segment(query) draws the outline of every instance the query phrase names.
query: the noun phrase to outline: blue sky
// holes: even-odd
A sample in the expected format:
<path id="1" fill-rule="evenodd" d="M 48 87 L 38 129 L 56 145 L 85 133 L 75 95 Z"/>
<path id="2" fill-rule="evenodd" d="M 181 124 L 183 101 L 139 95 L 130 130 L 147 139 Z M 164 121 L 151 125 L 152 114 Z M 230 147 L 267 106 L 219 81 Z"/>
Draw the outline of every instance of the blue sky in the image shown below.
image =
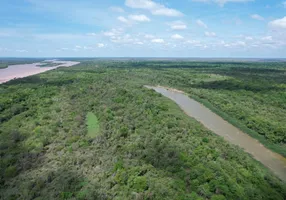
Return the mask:
<path id="1" fill-rule="evenodd" d="M 79 0 L 1 0 L 0 13 L 0 57 L 14 56 L 19 57 L 139 57 L 269 57 L 286 57 L 286 0 Z"/>

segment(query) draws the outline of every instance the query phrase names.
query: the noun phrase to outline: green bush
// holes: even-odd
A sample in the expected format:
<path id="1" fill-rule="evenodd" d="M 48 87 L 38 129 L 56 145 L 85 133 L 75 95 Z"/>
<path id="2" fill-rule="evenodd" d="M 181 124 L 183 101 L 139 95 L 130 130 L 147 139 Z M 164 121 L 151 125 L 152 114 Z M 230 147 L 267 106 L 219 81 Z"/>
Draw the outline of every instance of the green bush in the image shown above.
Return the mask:
<path id="1" fill-rule="evenodd" d="M 17 170 L 16 166 L 8 166 L 10 167 L 6 168 L 4 176 L 7 178 L 12 178 L 16 176 L 17 174 Z"/>
<path id="2" fill-rule="evenodd" d="M 148 189 L 147 178 L 145 176 L 133 177 L 133 176 L 128 179 L 128 185 L 132 188 L 137 192 L 142 192 Z"/>

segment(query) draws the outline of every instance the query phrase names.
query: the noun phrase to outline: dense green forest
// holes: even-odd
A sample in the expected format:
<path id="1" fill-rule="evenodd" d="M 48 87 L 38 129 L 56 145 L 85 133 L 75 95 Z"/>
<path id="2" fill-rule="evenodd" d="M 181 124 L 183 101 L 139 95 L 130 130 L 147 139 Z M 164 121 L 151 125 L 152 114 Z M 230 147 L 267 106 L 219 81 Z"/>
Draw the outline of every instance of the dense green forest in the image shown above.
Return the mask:
<path id="1" fill-rule="evenodd" d="M 273 62 L 267 63 L 259 62 L 255 63 L 251 62 L 211 62 L 164 62 L 160 61 L 154 62 L 135 62 L 128 62 L 122 65 L 111 64 L 107 64 L 109 67 L 118 66 L 131 69 L 135 67 L 141 72 L 141 77 L 144 72 L 144 78 L 152 83 L 177 88 L 187 92 L 191 97 L 196 99 L 227 120 L 247 133 L 256 138 L 266 146 L 276 152 L 286 156 L 286 81 L 286 62 Z"/>
<path id="2" fill-rule="evenodd" d="M 183 90 L 212 109 L 258 138 L 268 146 L 285 155 L 285 146 L 286 92 L 285 63 L 238 63 L 178 62 L 110 61 L 90 60 L 69 68 L 59 68 L 42 74 L 11 81 L 0 86 L 0 199 L 151 199 L 176 199 L 180 200 L 201 199 L 221 200 L 226 199 L 266 199 L 281 200 L 286 199 L 286 185 L 259 163 L 241 149 L 225 141 L 203 127 L 200 123 L 189 117 L 172 101 L 153 91 L 146 89 L 143 85 L 161 85 L 173 87 Z"/>

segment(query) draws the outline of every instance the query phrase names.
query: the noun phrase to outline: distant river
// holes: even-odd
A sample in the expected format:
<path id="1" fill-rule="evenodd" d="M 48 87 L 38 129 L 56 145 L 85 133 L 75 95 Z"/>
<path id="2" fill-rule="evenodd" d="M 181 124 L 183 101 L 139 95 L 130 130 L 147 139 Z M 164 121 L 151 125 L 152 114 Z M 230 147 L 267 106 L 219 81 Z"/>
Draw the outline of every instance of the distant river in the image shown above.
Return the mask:
<path id="1" fill-rule="evenodd" d="M 255 159 L 259 161 L 267 167 L 283 180 L 286 181 L 286 159 L 282 156 L 278 154 L 271 151 L 263 146 L 260 142 L 246 134 L 231 124 L 226 121 L 203 105 L 185 95 L 183 92 L 158 86 L 159 87 L 148 86 L 144 86 L 150 89 L 154 89 L 155 91 L 169 98 L 178 104 L 180 107 L 186 114 L 200 122 L 207 128 L 231 143 L 239 146 L 254 157 Z"/>
<path id="2" fill-rule="evenodd" d="M 2 69 L 0 69 L 0 84 L 4 83 L 13 79 L 26 77 L 29 76 L 41 73 L 46 71 L 55 69 L 59 67 L 68 67 L 79 64 L 79 62 L 69 61 L 63 61 L 49 60 L 41 63 L 24 64 L 16 65 L 11 65 L 6 68 Z M 42 65 L 47 63 L 49 63 L 53 66 L 49 67 L 39 67 Z"/>

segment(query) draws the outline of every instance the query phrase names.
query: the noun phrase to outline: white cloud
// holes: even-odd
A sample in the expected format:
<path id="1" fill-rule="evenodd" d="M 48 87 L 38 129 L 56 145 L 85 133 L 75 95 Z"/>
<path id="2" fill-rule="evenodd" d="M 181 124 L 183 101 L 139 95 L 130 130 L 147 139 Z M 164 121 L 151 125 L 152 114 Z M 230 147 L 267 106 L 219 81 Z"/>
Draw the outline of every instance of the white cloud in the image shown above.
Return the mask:
<path id="1" fill-rule="evenodd" d="M 125 35 L 120 35 L 112 37 L 111 36 L 111 40 L 110 41 L 114 43 L 129 44 L 134 42 L 134 40 L 131 36 L 130 34 L 123 34 Z"/>
<path id="2" fill-rule="evenodd" d="M 103 34 L 104 36 L 113 37 L 120 35 L 124 32 L 123 31 L 122 29 L 112 29 L 109 31 L 103 32 Z"/>
<path id="3" fill-rule="evenodd" d="M 141 45 L 145 44 L 144 43 L 140 41 L 135 41 L 134 44 Z"/>
<path id="4" fill-rule="evenodd" d="M 126 0 L 125 3 L 126 6 L 133 8 L 147 9 L 149 10 L 154 9 L 158 6 L 157 3 L 154 2 L 150 0 Z"/>
<path id="5" fill-rule="evenodd" d="M 133 8 L 140 9 L 144 9 L 149 11 L 154 15 L 160 15 L 174 17 L 182 16 L 183 14 L 179 11 L 175 9 L 169 8 L 161 4 L 155 2 L 151 0 L 126 0 L 125 3 L 126 6 Z"/>
<path id="6" fill-rule="evenodd" d="M 208 3 L 212 1 L 213 0 L 192 0 L 193 2 L 197 2 Z"/>
<path id="7" fill-rule="evenodd" d="M 146 34 L 143 36 L 147 39 L 152 39 L 156 36 L 154 36 L 150 34 Z"/>
<path id="8" fill-rule="evenodd" d="M 156 43 L 164 43 L 164 40 L 159 38 L 155 39 L 152 39 L 151 42 Z"/>
<path id="9" fill-rule="evenodd" d="M 23 53 L 27 53 L 28 51 L 24 49 L 18 49 L 20 50 L 16 50 L 16 52 Z"/>
<path id="10" fill-rule="evenodd" d="M 221 45 L 224 47 L 231 48 L 238 48 L 245 47 L 248 45 L 243 41 L 234 41 L 236 42 L 225 43 L 225 42 L 218 44 Z"/>
<path id="11" fill-rule="evenodd" d="M 122 22 L 125 23 L 129 23 L 129 22 L 125 17 L 121 16 L 120 15 L 117 19 Z"/>
<path id="12" fill-rule="evenodd" d="M 129 14 L 128 19 L 125 17 L 121 16 L 120 15 L 117 19 L 122 22 L 126 24 L 132 25 L 135 22 L 147 22 L 151 21 L 150 18 L 149 18 L 145 15 L 130 15 Z"/>
<path id="13" fill-rule="evenodd" d="M 178 34 L 175 34 L 170 37 L 173 39 L 183 39 L 184 37 Z"/>
<path id="14" fill-rule="evenodd" d="M 265 19 L 261 16 L 257 14 L 252 14 L 251 17 L 252 19 L 261 20 L 261 21 Z"/>
<path id="15" fill-rule="evenodd" d="M 83 47 L 84 50 L 92 49 L 92 47 L 84 46 Z"/>
<path id="16" fill-rule="evenodd" d="M 129 15 L 128 18 L 134 21 L 143 22 L 149 22 L 150 20 L 147 16 L 143 15 Z"/>
<path id="17" fill-rule="evenodd" d="M 279 48 L 285 46 L 286 46 L 286 41 L 283 36 L 283 31 L 280 36 L 280 32 L 273 32 L 271 33 L 275 35 L 258 36 L 254 37 L 240 35 L 240 36 L 237 37 L 245 40 L 241 40 L 229 43 L 229 47 L 238 48 L 244 47 L 251 48 L 258 48 L 256 47 L 263 48 Z"/>
<path id="18" fill-rule="evenodd" d="M 124 11 L 121 7 L 113 6 L 109 8 L 111 11 L 120 13 L 124 13 Z"/>
<path id="19" fill-rule="evenodd" d="M 93 49 L 93 48 L 88 46 L 84 46 L 76 45 L 75 47 L 70 49 L 68 48 L 63 48 L 60 50 L 74 50 L 72 51 L 86 50 Z"/>
<path id="20" fill-rule="evenodd" d="M 237 3 L 250 2 L 255 0 L 193 0 L 191 1 L 197 2 L 208 3 L 213 2 L 211 3 L 216 3 L 221 6 L 224 6 L 224 4 L 229 3 Z"/>
<path id="21" fill-rule="evenodd" d="M 197 40 L 188 40 L 187 43 L 195 45 L 202 43 L 201 42 Z"/>
<path id="22" fill-rule="evenodd" d="M 215 37 L 216 35 L 216 33 L 214 32 L 205 32 L 205 36 L 210 37 Z"/>
<path id="23" fill-rule="evenodd" d="M 6 48 L 0 48 L 0 51 L 5 52 L 7 52 L 12 51 L 10 49 Z"/>
<path id="24" fill-rule="evenodd" d="M 109 37 L 110 42 L 118 44 L 122 44 L 127 45 L 127 44 L 131 45 L 136 44 L 141 44 L 141 41 L 138 37 L 137 39 L 138 33 L 137 36 L 125 33 L 122 29 L 113 29 L 107 32 L 103 32 L 103 36 L 104 35 L 108 37 Z M 105 44 L 104 48 L 106 46 Z M 142 43 L 143 45 L 143 42 Z"/>
<path id="25" fill-rule="evenodd" d="M 269 26 L 275 28 L 279 28 L 286 29 L 286 16 L 282 17 L 284 18 L 274 20 L 270 22 L 269 21 Z"/>
<path id="26" fill-rule="evenodd" d="M 208 28 L 208 27 L 202 20 L 198 19 L 199 20 L 196 20 L 197 25 L 199 25 L 199 26 L 204 28 Z"/>
<path id="27" fill-rule="evenodd" d="M 232 43 L 232 46 L 246 46 L 246 43 L 242 41 L 236 41 L 238 42 Z"/>
<path id="28" fill-rule="evenodd" d="M 180 21 L 173 21 L 175 22 L 168 23 L 168 24 L 172 30 L 183 30 L 187 29 L 187 26 L 184 22 Z"/>
<path id="29" fill-rule="evenodd" d="M 14 34 L 4 32 L 0 32 L 0 37 L 8 37 L 13 35 Z"/>
<path id="30" fill-rule="evenodd" d="M 38 34 L 33 34 L 32 36 L 35 38 L 43 40 L 54 40 L 52 41 L 59 40 L 61 41 L 66 40 L 79 40 L 87 38 L 86 36 L 91 36 L 88 34 L 81 34 L 65 33 L 49 33 L 45 34 L 37 33 Z M 27 37 L 31 35 L 32 34 L 28 34 Z"/>
<path id="31" fill-rule="evenodd" d="M 253 40 L 253 38 L 249 36 L 247 36 L 246 35 L 245 40 Z"/>
<path id="32" fill-rule="evenodd" d="M 266 41 L 272 41 L 273 37 L 271 36 L 264 36 L 266 37 L 262 37 L 261 40 Z"/>
<path id="33" fill-rule="evenodd" d="M 97 34 L 95 33 L 87 33 L 88 36 L 97 36 Z"/>
<path id="34" fill-rule="evenodd" d="M 182 30 L 187 29 L 187 26 L 183 24 L 179 25 L 173 25 L 172 24 L 171 29 L 176 30 Z"/>
<path id="35" fill-rule="evenodd" d="M 102 48 L 106 46 L 102 43 L 98 43 L 97 46 L 98 48 Z"/>
<path id="36" fill-rule="evenodd" d="M 110 42 L 114 43 L 123 44 L 132 44 L 137 41 L 139 40 L 135 38 L 134 38 L 129 34 L 125 34 L 124 30 L 119 28 L 120 29 L 112 29 L 109 31 L 103 32 L 102 34 L 107 37 L 109 38 Z"/>
<path id="37" fill-rule="evenodd" d="M 160 8 L 153 11 L 152 12 L 153 15 L 160 15 L 174 17 L 181 16 L 182 14 L 182 13 L 174 9 L 165 8 L 164 6 L 164 8 Z"/>

